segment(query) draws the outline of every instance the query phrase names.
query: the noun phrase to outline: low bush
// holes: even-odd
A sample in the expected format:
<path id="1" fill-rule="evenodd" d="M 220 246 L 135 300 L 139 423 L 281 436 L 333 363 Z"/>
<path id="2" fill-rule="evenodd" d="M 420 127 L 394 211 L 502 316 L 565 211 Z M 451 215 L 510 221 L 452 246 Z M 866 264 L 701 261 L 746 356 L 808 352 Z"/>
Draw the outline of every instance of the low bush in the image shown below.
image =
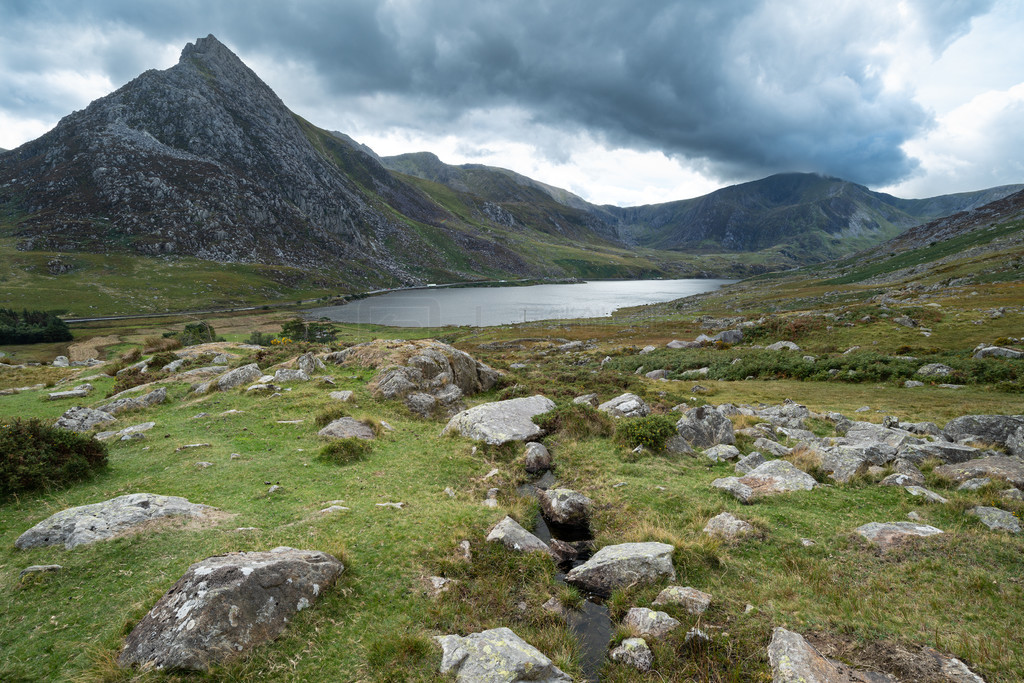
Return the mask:
<path id="1" fill-rule="evenodd" d="M 670 437 L 676 434 L 675 421 L 663 415 L 652 415 L 644 417 L 622 419 L 615 428 L 615 435 L 618 440 L 631 448 L 640 446 L 656 452 L 663 450 L 665 444 Z"/>
<path id="2" fill-rule="evenodd" d="M 556 406 L 553 410 L 533 417 L 533 422 L 550 434 L 555 434 L 572 439 L 580 439 L 599 436 L 611 436 L 615 428 L 612 419 L 606 414 L 597 410 L 590 405 L 569 403 Z"/>
<path id="3" fill-rule="evenodd" d="M 358 461 L 366 457 L 372 449 L 372 442 L 354 437 L 350 437 L 331 441 L 322 447 L 316 459 L 321 462 L 337 465 L 343 465 Z"/>
<path id="4" fill-rule="evenodd" d="M 348 416 L 348 412 L 341 406 L 333 406 L 325 409 L 316 415 L 315 419 L 315 423 L 318 428 L 323 428 L 335 420 Z"/>
<path id="5" fill-rule="evenodd" d="M 75 481 L 87 478 L 107 465 L 107 446 L 86 435 L 51 426 L 36 419 L 25 421 L 16 419 L 12 422 L 0 424 L 0 498 L 5 498 L 20 492 L 63 487 Z"/>

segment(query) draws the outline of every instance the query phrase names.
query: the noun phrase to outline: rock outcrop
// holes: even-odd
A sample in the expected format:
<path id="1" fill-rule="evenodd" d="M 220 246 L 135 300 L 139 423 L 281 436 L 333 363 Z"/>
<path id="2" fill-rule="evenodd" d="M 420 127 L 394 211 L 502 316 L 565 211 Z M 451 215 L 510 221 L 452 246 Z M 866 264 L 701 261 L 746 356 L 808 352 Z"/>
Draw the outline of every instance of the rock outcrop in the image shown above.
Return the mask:
<path id="1" fill-rule="evenodd" d="M 555 406 L 554 402 L 540 394 L 531 397 L 519 398 L 483 404 L 463 411 L 453 416 L 444 429 L 444 433 L 458 432 L 466 437 L 494 445 L 498 445 L 512 441 L 526 441 L 542 435 L 542 429 L 532 421 L 533 417 L 552 410 Z"/>
<path id="2" fill-rule="evenodd" d="M 597 594 L 606 595 L 617 588 L 636 583 L 648 583 L 663 578 L 675 579 L 675 572 L 672 562 L 673 545 L 648 541 L 647 543 L 627 543 L 603 547 L 586 562 L 572 569 L 566 576 L 566 582 Z"/>

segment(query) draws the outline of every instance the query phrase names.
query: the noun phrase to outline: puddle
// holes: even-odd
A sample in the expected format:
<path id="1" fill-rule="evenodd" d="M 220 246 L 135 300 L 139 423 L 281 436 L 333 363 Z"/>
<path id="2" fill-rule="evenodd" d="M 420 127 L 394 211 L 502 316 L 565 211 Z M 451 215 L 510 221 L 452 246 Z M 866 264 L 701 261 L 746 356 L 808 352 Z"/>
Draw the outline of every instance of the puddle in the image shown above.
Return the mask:
<path id="1" fill-rule="evenodd" d="M 580 610 L 566 610 L 566 622 L 579 643 L 581 650 L 581 665 L 585 682 L 599 682 L 598 673 L 603 666 L 614 629 L 607 606 L 596 596 L 586 596 Z M 553 540 L 571 544 L 579 551 L 577 558 L 558 563 L 560 571 L 556 576 L 557 581 L 564 583 L 565 573 L 589 559 L 592 550 L 590 546 L 593 536 L 588 526 L 557 524 L 546 519 L 538 511 L 533 533 L 541 540 L 550 545 Z M 549 471 L 537 480 L 518 487 L 519 495 L 536 497 L 538 489 L 548 489 L 555 483 L 556 477 Z"/>

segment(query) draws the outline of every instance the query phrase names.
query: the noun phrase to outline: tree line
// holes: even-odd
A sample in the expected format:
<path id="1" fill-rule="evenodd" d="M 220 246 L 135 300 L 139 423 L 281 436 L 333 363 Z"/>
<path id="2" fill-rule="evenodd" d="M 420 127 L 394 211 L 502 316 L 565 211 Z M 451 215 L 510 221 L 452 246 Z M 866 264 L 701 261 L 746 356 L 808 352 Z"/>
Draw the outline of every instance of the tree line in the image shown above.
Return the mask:
<path id="1" fill-rule="evenodd" d="M 10 309 L 0 308 L 0 344 L 29 344 L 33 343 L 71 341 L 73 336 L 66 323 L 56 315 L 48 312 L 26 309 L 20 312 Z"/>

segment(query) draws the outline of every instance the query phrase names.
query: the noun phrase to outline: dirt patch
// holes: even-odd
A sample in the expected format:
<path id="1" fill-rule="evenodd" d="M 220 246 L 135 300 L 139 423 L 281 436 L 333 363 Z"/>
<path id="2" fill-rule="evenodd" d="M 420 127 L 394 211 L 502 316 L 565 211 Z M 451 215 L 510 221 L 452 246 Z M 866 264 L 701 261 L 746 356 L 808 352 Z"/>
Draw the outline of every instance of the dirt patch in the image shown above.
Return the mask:
<path id="1" fill-rule="evenodd" d="M 121 338 L 117 335 L 106 335 L 92 338 L 78 342 L 74 342 L 68 346 L 68 356 L 70 361 L 84 361 L 93 358 L 102 359 L 101 353 L 105 347 L 121 343 Z"/>
<path id="2" fill-rule="evenodd" d="M 847 663 L 859 669 L 887 673 L 902 681 L 918 683 L 949 683 L 953 681 L 969 681 L 969 678 L 950 676 L 958 667 L 952 662 L 959 662 L 952 657 L 942 654 L 930 647 L 907 644 L 889 640 L 862 643 L 847 637 L 821 632 L 812 632 L 803 635 L 825 657 Z"/>

